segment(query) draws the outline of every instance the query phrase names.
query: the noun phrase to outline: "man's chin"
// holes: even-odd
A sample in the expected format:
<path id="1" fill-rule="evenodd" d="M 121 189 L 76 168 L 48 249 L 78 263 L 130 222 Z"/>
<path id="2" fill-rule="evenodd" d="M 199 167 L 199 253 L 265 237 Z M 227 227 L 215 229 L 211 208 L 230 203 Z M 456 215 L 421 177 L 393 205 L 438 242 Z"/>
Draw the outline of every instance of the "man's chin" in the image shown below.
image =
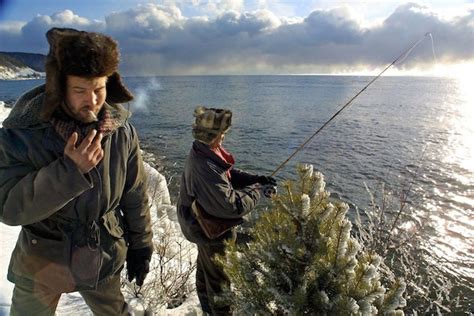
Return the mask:
<path id="1" fill-rule="evenodd" d="M 96 115 L 91 111 L 87 111 L 89 112 L 81 112 L 79 116 L 77 118 L 80 122 L 85 123 L 92 123 L 98 121 L 98 119 Z"/>

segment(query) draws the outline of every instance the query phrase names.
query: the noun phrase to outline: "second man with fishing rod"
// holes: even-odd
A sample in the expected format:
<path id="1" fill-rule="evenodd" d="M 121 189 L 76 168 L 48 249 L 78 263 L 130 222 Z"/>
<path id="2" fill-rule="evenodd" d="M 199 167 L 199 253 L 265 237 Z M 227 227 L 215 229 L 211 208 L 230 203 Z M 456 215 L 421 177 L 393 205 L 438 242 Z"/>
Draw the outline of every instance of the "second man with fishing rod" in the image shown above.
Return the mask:
<path id="1" fill-rule="evenodd" d="M 223 109 L 207 108 L 200 106 L 195 109 L 194 113 L 195 121 L 192 132 L 195 139 L 185 165 L 181 180 L 179 200 L 177 206 L 179 223 L 186 238 L 192 242 L 197 244 L 198 252 L 196 278 L 196 288 L 203 312 L 214 315 L 231 315 L 231 307 L 225 303 L 220 303 L 216 298 L 221 294 L 224 287 L 229 285 L 229 281 L 222 268 L 213 261 L 215 254 L 224 254 L 224 241 L 235 237 L 238 242 L 245 241 L 246 235 L 235 234 L 233 227 L 242 223 L 242 217 L 252 211 L 263 193 L 274 187 L 276 183 L 275 179 L 271 177 L 255 175 L 236 169 L 234 158 L 222 145 L 225 135 L 231 126 L 232 114 L 230 110 Z"/>

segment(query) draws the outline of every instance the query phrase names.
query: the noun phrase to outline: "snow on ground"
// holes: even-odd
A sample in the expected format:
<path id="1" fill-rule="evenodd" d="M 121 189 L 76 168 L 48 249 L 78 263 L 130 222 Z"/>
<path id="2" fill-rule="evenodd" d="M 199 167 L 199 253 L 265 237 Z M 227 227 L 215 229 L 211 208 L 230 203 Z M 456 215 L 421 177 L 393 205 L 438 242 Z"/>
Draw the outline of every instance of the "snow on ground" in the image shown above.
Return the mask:
<path id="1" fill-rule="evenodd" d="M 152 206 L 152 221 L 164 221 L 170 223 L 176 234 L 180 234 L 179 227 L 176 216 L 176 208 L 171 203 L 165 177 L 148 164 L 144 165 L 149 178 L 149 194 L 154 203 Z M 11 297 L 14 285 L 6 279 L 10 256 L 15 246 L 20 229 L 18 226 L 13 227 L 0 223 L 0 247 L 1 251 L 0 256 L 0 316 L 8 315 L 11 303 Z M 83 316 L 92 314 L 80 295 L 77 293 L 62 294 L 57 310 L 56 315 L 61 316 Z M 183 304 L 173 309 L 167 309 L 163 308 L 158 311 L 153 311 L 154 315 L 172 316 L 177 315 L 181 316 L 190 315 L 202 315 L 200 308 L 199 301 L 195 292 L 190 295 Z M 8 115 L 10 109 L 5 107 L 4 101 L 0 101 L 0 128 L 3 121 Z M 132 298 L 128 298 L 129 303 L 134 309 L 134 315 L 141 315 L 139 303 Z M 194 259 L 196 253 L 193 252 Z"/>
<path id="2" fill-rule="evenodd" d="M 4 101 L 0 101 L 0 127 L 2 127 L 4 119 L 7 117 L 10 111 L 10 109 L 6 107 L 5 108 L 5 103 Z"/>
<path id="3" fill-rule="evenodd" d="M 0 260 L 0 315 L 8 315 L 9 309 L 11 302 L 11 297 L 13 289 L 13 284 L 7 281 L 6 277 L 9 263 L 10 255 L 14 248 L 21 227 L 13 227 L 5 225 L 2 223 L 0 223 L 0 247 L 1 251 Z"/>
<path id="4" fill-rule="evenodd" d="M 14 248 L 21 227 L 13 227 L 5 225 L 2 223 L 0 223 L 0 247 L 1 251 L 0 256 L 0 315 L 8 315 L 12 292 L 13 290 L 13 284 L 7 281 L 6 277 L 9 263 L 10 255 Z M 0 128 L 4 120 L 8 116 L 10 109 L 5 107 L 5 103 L 2 101 L 0 101 Z"/>

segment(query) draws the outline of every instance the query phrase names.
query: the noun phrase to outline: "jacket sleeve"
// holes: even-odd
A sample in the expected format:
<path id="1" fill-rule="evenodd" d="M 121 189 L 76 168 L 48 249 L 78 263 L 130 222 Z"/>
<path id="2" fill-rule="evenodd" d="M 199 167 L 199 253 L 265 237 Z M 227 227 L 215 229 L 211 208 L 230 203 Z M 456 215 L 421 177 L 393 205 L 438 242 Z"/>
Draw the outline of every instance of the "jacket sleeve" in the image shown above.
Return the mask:
<path id="1" fill-rule="evenodd" d="M 36 169 L 27 157 L 27 150 L 11 131 L 0 128 L 0 221 L 8 225 L 28 225 L 46 219 L 59 210 L 76 197 L 93 187 L 92 181 L 87 176 L 82 174 L 73 161 L 66 157 L 61 157 L 42 168 Z"/>
<path id="2" fill-rule="evenodd" d="M 240 170 L 241 169 L 232 168 L 231 171 L 231 182 L 234 187 L 238 189 L 247 186 L 254 184 L 258 182 L 258 175 L 253 174 Z"/>
<path id="3" fill-rule="evenodd" d="M 231 219 L 240 218 L 250 212 L 256 205 L 260 197 L 259 189 L 254 186 L 246 186 L 241 189 L 235 189 L 225 173 L 226 171 L 216 165 L 211 160 L 206 160 L 205 166 L 199 169 L 195 179 L 195 196 L 201 206 L 210 214 L 217 217 Z"/>
<path id="4" fill-rule="evenodd" d="M 149 199 L 146 191 L 147 185 L 147 177 L 145 172 L 140 150 L 137 133 L 133 127 L 129 125 L 125 127 L 130 133 L 129 153 L 127 165 L 127 171 L 125 185 L 120 204 L 124 217 L 129 243 L 130 249 L 137 249 L 152 246 L 152 232 Z"/>

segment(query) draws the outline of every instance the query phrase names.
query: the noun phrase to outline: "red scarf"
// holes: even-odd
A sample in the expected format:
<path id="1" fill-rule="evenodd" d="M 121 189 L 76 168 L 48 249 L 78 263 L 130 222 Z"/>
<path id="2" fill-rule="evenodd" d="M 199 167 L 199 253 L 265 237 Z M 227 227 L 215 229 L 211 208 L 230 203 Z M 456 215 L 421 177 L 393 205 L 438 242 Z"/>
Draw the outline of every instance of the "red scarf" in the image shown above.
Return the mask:
<path id="1" fill-rule="evenodd" d="M 231 153 L 227 152 L 222 146 L 222 145 L 217 146 L 219 147 L 211 148 L 211 149 L 217 156 L 227 163 L 231 165 L 231 169 L 230 167 L 226 172 L 227 175 L 230 181 L 231 177 L 230 171 L 232 168 L 232 167 L 235 163 L 235 161 Z"/>

